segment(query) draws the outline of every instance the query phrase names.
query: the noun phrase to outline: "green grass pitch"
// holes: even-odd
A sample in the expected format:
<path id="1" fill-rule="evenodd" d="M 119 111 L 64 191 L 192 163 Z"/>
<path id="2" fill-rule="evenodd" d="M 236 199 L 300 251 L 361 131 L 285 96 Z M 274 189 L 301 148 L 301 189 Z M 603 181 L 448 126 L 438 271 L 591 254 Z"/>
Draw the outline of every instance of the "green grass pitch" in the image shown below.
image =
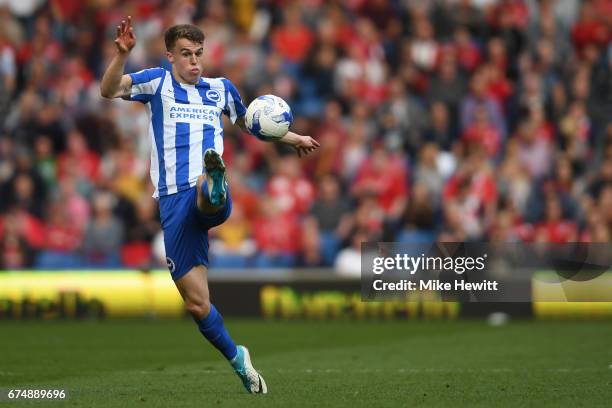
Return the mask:
<path id="1" fill-rule="evenodd" d="M 0 388 L 63 388 L 69 393 L 68 401 L 19 403 L 0 401 L 0 406 L 139 407 L 240 407 L 244 406 L 279 407 L 310 406 L 320 407 L 495 406 L 610 406 L 612 402 L 612 324 L 608 322 L 545 322 L 513 321 L 503 327 L 491 327 L 480 321 L 437 322 L 385 321 L 288 322 L 226 319 L 230 332 L 237 341 L 249 346 L 256 367 L 261 370 L 268 384 L 269 395 L 248 395 L 221 355 L 204 341 L 193 323 L 186 319 L 178 321 L 33 322 L 0 322 Z"/>

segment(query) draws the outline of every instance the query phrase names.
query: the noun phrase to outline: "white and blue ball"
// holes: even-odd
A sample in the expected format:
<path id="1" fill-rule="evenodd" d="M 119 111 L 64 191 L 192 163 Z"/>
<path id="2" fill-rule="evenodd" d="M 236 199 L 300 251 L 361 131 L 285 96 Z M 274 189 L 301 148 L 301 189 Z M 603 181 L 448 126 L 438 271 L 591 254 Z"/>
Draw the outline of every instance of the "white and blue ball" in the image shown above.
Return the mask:
<path id="1" fill-rule="evenodd" d="M 293 122 L 293 117 L 289 105 L 280 97 L 273 95 L 264 95 L 258 97 L 250 103 L 246 111 L 245 120 L 246 126 L 250 133 L 254 135 L 261 140 L 274 142 L 285 136 Z"/>

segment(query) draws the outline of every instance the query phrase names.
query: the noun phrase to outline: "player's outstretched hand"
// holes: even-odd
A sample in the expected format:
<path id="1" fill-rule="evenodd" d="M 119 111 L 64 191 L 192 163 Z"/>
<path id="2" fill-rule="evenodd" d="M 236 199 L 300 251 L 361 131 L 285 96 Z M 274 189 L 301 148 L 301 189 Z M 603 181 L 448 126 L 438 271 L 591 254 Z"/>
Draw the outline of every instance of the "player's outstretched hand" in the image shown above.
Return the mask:
<path id="1" fill-rule="evenodd" d="M 293 146 L 297 151 L 299 158 L 306 155 L 320 147 L 320 143 L 316 141 L 316 140 L 309 136 L 300 136 L 299 141 Z"/>
<path id="2" fill-rule="evenodd" d="M 123 53 L 129 53 L 136 43 L 136 38 L 133 32 L 133 28 L 131 24 L 131 16 L 127 16 L 127 20 L 122 20 L 121 25 L 117 27 L 117 36 L 114 42 L 117 48 L 118 52 Z"/>

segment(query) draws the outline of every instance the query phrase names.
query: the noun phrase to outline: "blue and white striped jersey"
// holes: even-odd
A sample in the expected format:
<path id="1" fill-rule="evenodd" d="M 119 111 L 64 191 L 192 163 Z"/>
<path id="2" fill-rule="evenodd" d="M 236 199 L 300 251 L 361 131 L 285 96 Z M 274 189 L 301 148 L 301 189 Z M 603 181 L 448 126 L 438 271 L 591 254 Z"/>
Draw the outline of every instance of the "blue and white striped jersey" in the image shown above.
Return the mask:
<path id="1" fill-rule="evenodd" d="M 155 189 L 154 197 L 169 195 L 195 186 L 198 176 L 202 174 L 203 162 L 203 154 L 207 148 L 214 148 L 219 154 L 223 154 L 223 127 L 222 114 L 225 113 L 233 123 L 246 113 L 246 109 L 235 86 L 226 78 L 201 78 L 197 85 L 182 84 L 175 80 L 171 72 L 163 68 L 150 68 L 131 74 L 132 84 L 130 99 L 144 103 L 149 117 L 149 136 L 152 142 L 150 175 Z"/>

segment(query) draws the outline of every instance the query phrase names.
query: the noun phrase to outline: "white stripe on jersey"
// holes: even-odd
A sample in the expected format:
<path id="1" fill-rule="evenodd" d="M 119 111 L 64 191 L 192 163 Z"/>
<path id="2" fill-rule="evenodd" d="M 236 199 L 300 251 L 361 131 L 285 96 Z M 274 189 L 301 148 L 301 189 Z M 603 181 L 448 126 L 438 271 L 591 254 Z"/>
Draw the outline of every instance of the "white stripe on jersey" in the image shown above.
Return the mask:
<path id="1" fill-rule="evenodd" d="M 202 147 L 204 135 L 204 124 L 190 123 L 190 130 L 189 161 L 189 182 L 192 187 L 196 184 L 197 178 L 202 174 L 203 162 L 203 149 Z M 181 87 L 186 90 L 188 100 L 190 104 L 202 104 L 203 100 L 194 85 L 180 84 Z"/>
<path id="2" fill-rule="evenodd" d="M 163 112 L 163 150 L 166 175 L 167 194 L 172 194 L 178 191 L 176 183 L 176 149 L 175 145 L 176 139 L 176 121 L 170 119 L 169 106 L 165 103 L 162 102 Z M 165 79 L 162 86 L 161 93 L 162 101 L 165 96 L 170 96 L 174 101 L 174 94 L 171 73 L 167 70 L 165 73 Z"/>

